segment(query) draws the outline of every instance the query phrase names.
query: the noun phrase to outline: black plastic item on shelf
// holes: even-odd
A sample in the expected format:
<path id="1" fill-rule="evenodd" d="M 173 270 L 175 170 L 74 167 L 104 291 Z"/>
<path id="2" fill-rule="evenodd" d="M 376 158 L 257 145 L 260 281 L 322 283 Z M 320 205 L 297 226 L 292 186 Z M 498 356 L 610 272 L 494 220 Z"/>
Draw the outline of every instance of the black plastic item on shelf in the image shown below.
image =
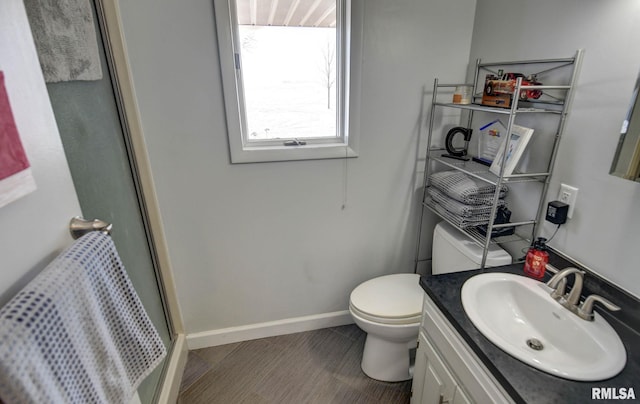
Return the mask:
<path id="1" fill-rule="evenodd" d="M 472 129 L 461 127 L 453 127 L 447 134 L 445 138 L 445 147 L 448 153 L 449 154 L 443 154 L 442 157 L 452 158 L 465 161 L 468 161 L 467 152 L 472 133 Z M 463 136 L 464 144 L 462 148 L 456 148 L 453 144 L 454 137 L 458 134 L 460 134 Z"/>
<path id="2" fill-rule="evenodd" d="M 511 212 L 508 208 L 504 207 L 498 207 L 494 224 L 504 224 L 509 223 Z M 511 227 L 496 228 L 492 229 L 491 238 L 500 237 L 511 235 L 515 234 L 515 226 L 509 226 Z M 487 233 L 487 229 L 488 225 L 481 225 L 477 227 L 478 231 L 484 236 L 486 237 Z"/>
<path id="3" fill-rule="evenodd" d="M 472 159 L 473 161 L 486 166 L 490 166 L 492 165 L 492 161 L 490 161 L 477 157 L 472 157 Z"/>

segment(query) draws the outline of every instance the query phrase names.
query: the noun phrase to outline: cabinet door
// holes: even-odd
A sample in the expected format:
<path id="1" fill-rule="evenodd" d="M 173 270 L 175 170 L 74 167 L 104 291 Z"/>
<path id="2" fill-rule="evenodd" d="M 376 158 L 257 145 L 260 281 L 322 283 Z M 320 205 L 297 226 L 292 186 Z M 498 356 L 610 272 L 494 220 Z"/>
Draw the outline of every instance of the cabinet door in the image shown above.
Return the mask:
<path id="1" fill-rule="evenodd" d="M 416 351 L 412 383 L 411 394 L 411 404 L 415 404 L 422 403 L 423 397 L 425 394 L 425 386 L 426 374 L 429 360 L 425 353 L 425 349 L 423 339 L 422 330 L 419 335 L 418 347 Z"/>
<path id="2" fill-rule="evenodd" d="M 444 387 L 444 383 L 438 373 L 433 367 L 432 361 L 425 349 L 426 344 L 421 338 L 420 345 L 417 349 L 414 370 L 414 375 L 412 385 L 412 391 L 411 404 L 419 404 L 438 403 Z"/>
<path id="3" fill-rule="evenodd" d="M 458 386 L 454 378 L 422 332 L 419 337 L 419 346 L 416 353 L 416 357 L 414 369 L 411 404 L 466 404 L 471 402 L 463 391 Z"/>
<path id="4" fill-rule="evenodd" d="M 464 391 L 458 386 L 457 386 L 452 400 L 451 403 L 454 404 L 470 404 L 473 402 L 468 397 Z"/>

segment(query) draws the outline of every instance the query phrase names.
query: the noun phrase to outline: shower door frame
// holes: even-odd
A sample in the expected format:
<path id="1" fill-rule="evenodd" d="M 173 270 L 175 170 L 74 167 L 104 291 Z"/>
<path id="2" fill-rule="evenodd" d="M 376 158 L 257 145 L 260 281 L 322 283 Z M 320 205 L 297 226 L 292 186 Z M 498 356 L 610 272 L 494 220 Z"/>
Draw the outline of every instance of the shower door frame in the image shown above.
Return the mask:
<path id="1" fill-rule="evenodd" d="M 185 333 L 179 309 L 164 230 L 154 184 L 152 180 L 151 168 L 146 147 L 123 35 L 120 13 L 117 0 L 94 0 L 98 21 L 98 25 L 102 35 L 109 72 L 122 128 L 133 180 L 141 210 L 141 215 L 151 253 L 153 264 L 171 340 L 168 359 L 164 367 L 160 381 L 161 385 L 156 388 L 155 402 L 162 403 L 176 402 L 181 376 L 187 360 L 187 349 Z"/>

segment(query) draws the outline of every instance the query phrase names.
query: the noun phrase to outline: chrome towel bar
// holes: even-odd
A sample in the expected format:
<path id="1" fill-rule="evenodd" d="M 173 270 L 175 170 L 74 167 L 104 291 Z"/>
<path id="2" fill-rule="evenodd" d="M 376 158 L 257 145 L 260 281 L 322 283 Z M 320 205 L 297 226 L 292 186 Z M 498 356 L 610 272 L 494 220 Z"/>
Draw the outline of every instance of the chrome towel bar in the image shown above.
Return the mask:
<path id="1" fill-rule="evenodd" d="M 69 227 L 70 232 L 73 239 L 77 239 L 89 232 L 95 231 L 99 231 L 105 234 L 110 235 L 113 225 L 104 221 L 99 219 L 89 220 L 83 218 L 78 216 L 72 218 L 70 222 Z"/>

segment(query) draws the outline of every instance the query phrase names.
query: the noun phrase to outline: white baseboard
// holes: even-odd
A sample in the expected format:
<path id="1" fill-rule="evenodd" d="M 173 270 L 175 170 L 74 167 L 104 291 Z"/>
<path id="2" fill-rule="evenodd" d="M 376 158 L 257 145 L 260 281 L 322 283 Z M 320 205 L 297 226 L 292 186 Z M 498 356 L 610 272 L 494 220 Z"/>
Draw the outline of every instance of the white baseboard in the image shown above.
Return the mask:
<path id="1" fill-rule="evenodd" d="M 163 381 L 162 387 L 158 397 L 157 404 L 172 404 L 177 402 L 181 381 L 188 357 L 188 350 L 185 334 L 178 334 L 174 340 Z"/>
<path id="2" fill-rule="evenodd" d="M 207 331 L 190 334 L 187 335 L 187 345 L 189 350 L 197 349 L 262 338 L 307 331 L 350 324 L 352 324 L 353 320 L 348 310 L 341 311 L 274 321 Z"/>

